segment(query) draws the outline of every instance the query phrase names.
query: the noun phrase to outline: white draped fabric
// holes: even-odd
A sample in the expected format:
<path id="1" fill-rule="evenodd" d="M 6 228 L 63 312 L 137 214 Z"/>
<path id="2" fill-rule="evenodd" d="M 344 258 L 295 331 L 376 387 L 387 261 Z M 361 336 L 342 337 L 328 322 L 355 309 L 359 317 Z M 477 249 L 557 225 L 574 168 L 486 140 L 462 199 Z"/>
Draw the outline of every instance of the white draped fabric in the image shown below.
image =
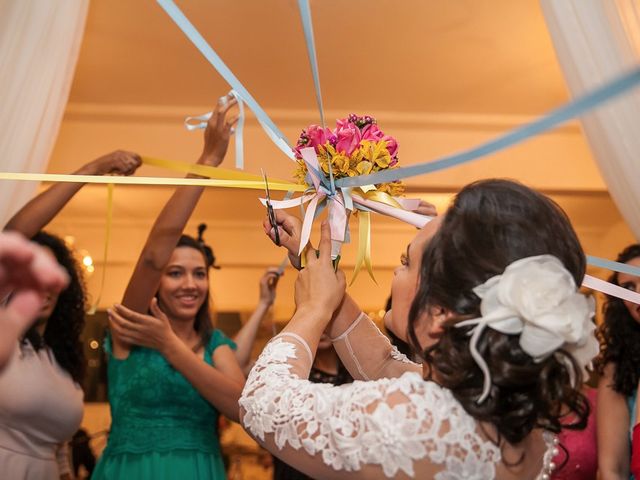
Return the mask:
<path id="1" fill-rule="evenodd" d="M 605 82 L 636 65 L 640 62 L 640 2 L 633 0 L 541 0 L 541 5 L 559 62 L 572 95 L 576 96 Z M 636 238 L 640 240 L 640 89 L 636 90 L 583 117 L 582 124 L 597 163 L 611 195 Z"/>
<path id="2" fill-rule="evenodd" d="M 89 0 L 0 0 L 0 171 L 43 173 L 55 142 L 66 104 L 83 34 L 89 4 Z M 11 215 L 33 195 L 38 184 L 31 182 L 10 182 L 0 179 L 0 225 L 4 225 Z"/>

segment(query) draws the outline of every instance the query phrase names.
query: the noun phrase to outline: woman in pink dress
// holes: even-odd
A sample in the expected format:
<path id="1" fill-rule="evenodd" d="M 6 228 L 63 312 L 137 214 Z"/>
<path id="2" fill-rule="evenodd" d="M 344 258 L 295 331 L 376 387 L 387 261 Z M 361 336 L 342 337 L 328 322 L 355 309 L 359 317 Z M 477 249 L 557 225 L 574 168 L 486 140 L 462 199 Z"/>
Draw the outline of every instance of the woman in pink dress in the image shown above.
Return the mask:
<path id="1" fill-rule="evenodd" d="M 595 480 L 597 476 L 598 465 L 597 450 L 596 411 L 596 389 L 586 387 L 583 391 L 589 402 L 590 410 L 586 428 L 582 430 L 564 430 L 558 435 L 560 452 L 554 457 L 553 461 L 557 468 L 551 478 L 555 480 Z"/>

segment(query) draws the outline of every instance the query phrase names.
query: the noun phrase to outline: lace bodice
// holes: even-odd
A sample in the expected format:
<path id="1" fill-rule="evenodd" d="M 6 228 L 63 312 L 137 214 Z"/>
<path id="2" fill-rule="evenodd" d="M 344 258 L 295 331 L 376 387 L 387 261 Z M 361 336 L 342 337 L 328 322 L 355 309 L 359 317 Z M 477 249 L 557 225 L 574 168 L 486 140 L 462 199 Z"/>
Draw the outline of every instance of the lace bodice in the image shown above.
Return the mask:
<path id="1" fill-rule="evenodd" d="M 311 354 L 305 341 L 295 335 L 284 334 L 271 341 L 264 350 L 250 374 L 240 401 L 242 423 L 252 435 L 293 466 L 316 478 L 378 478 L 400 476 L 442 480 L 494 478 L 501 456 L 499 448 L 479 435 L 476 422 L 453 397 L 449 391 L 423 379 L 418 373 L 409 371 L 397 378 L 388 378 L 339 386 L 314 384 L 305 379 L 312 361 Z"/>
<path id="2" fill-rule="evenodd" d="M 195 450 L 207 453 L 219 453 L 219 444 L 217 430 L 218 411 L 196 390 L 182 374 L 172 367 L 158 351 L 135 346 L 125 360 L 116 359 L 111 353 L 111 340 L 108 336 L 104 348 L 109 355 L 108 372 L 109 399 L 112 417 L 112 425 L 106 450 L 108 454 L 160 452 L 179 450 Z M 211 366 L 213 351 L 221 345 L 228 345 L 235 349 L 235 344 L 219 330 L 215 330 L 204 350 L 203 360 Z"/>

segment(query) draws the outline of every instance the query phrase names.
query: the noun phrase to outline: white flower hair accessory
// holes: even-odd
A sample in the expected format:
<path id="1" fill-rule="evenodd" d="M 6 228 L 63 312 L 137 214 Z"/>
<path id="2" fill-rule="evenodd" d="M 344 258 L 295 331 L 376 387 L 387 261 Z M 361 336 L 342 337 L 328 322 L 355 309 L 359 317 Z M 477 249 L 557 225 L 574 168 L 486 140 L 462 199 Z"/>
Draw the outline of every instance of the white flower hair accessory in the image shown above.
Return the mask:
<path id="1" fill-rule="evenodd" d="M 505 334 L 520 335 L 519 346 L 536 361 L 541 361 L 562 347 L 573 356 L 583 370 L 598 353 L 599 345 L 594 333 L 595 325 L 592 321 L 595 311 L 595 301 L 578 292 L 574 279 L 557 257 L 550 255 L 542 255 L 520 259 L 510 264 L 501 275 L 495 276 L 472 290 L 481 298 L 481 317 L 460 322 L 455 327 L 475 325 L 471 332 L 470 349 L 472 356 L 484 375 L 483 391 L 476 403 L 482 403 L 490 394 L 491 376 L 487 363 L 477 350 L 477 343 L 484 329 L 488 327 Z"/>

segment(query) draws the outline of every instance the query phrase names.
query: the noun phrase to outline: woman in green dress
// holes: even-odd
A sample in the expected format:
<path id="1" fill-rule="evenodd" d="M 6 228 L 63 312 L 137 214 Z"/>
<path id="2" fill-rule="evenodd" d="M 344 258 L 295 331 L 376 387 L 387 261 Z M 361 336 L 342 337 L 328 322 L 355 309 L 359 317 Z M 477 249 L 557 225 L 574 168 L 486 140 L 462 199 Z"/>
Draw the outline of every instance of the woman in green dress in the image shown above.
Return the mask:
<path id="1" fill-rule="evenodd" d="M 217 431 L 218 412 L 237 422 L 238 401 L 244 382 L 244 377 L 232 351 L 233 343 L 212 326 L 209 310 L 209 268 L 214 261 L 202 242 L 181 234 L 203 191 L 203 187 L 178 187 L 153 226 L 125 292 L 123 302 L 109 311 L 111 335 L 107 340 L 109 389 L 112 424 L 107 446 L 92 476 L 96 480 L 119 479 L 225 479 Z M 233 101 L 220 101 L 205 130 L 205 145 L 198 164 L 218 166 L 224 157 L 235 120 L 225 120 Z"/>

